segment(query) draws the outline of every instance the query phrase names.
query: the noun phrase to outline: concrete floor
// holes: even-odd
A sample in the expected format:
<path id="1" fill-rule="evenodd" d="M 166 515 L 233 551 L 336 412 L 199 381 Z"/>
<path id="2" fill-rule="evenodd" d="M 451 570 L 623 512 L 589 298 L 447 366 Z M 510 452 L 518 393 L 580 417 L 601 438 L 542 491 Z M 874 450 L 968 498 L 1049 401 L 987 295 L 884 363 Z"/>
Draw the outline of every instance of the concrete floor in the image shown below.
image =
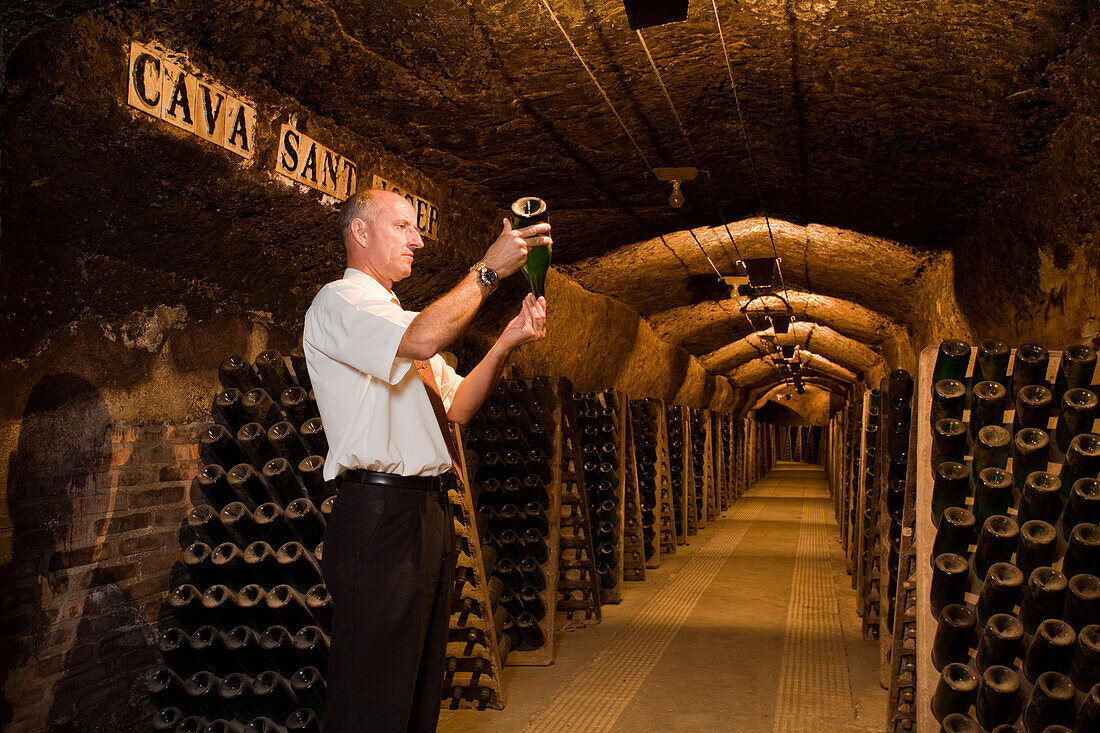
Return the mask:
<path id="1" fill-rule="evenodd" d="M 878 686 L 878 645 L 863 640 L 822 468 L 782 462 L 719 518 L 649 572 L 646 582 L 626 583 L 623 604 L 604 606 L 603 623 L 587 625 L 559 617 L 556 664 L 548 667 L 505 667 L 503 678 L 507 706 L 504 711 L 443 710 L 438 730 L 442 733 L 485 731 L 699 731 L 848 733 L 884 730 L 886 693 Z"/>

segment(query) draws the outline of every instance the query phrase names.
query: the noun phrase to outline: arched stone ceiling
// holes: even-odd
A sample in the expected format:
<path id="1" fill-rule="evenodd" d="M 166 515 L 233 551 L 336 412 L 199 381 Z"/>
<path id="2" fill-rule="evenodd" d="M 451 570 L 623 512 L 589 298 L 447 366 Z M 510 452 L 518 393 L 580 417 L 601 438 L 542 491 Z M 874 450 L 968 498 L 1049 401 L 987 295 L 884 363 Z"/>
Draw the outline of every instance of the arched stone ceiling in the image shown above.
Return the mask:
<path id="1" fill-rule="evenodd" d="M 539 194 L 551 204 L 556 262 L 587 288 L 623 301 L 644 316 L 661 335 L 756 390 L 775 375 L 760 359 L 743 361 L 754 327 L 740 320 L 738 303 L 718 282 L 699 245 L 723 274 L 732 274 L 734 259 L 778 253 L 796 316 L 821 330 L 809 345 L 812 365 L 844 383 L 865 370 L 869 357 L 904 340 L 917 305 L 912 285 L 920 274 L 984 226 L 976 215 L 1011 197 L 1010 182 L 1033 167 L 1076 109 L 1050 90 L 1082 75 L 1063 60 L 1087 54 L 1100 14 L 1082 0 L 974 0 L 970 2 L 716 0 L 758 179 L 747 157 L 711 3 L 690 2 L 688 20 L 641 32 L 676 111 L 671 110 L 638 35 L 628 28 L 621 0 L 547 0 L 568 40 L 540 1 L 398 0 L 241 0 L 231 3 L 158 0 L 152 3 L 122 3 L 104 12 L 125 36 L 165 41 L 235 88 L 296 101 L 302 122 L 346 130 L 422 174 L 425 184 L 493 201 L 502 210 L 518 195 Z M 249 238 L 231 258 L 252 259 L 256 237 L 266 236 L 311 262 L 328 234 L 323 216 L 304 217 L 282 197 L 256 189 L 245 210 L 266 226 L 257 228 L 207 204 L 206 225 L 212 232 L 243 226 Z M 117 192 L 148 190 L 155 182 L 123 165 L 83 175 L 34 165 L 41 160 L 64 160 L 76 136 L 61 134 L 46 141 L 27 166 L 51 193 L 63 178 L 87 196 L 80 209 L 109 211 L 112 223 L 134 216 Z M 112 3 L 99 0 L 29 0 L 0 9 L 3 54 L 42 27 Z M 190 221 L 210 185 L 199 165 L 193 174 L 174 165 L 173 195 L 156 202 L 160 219 Z M 683 186 L 687 203 L 677 210 L 667 205 L 668 185 L 654 179 L 649 166 L 695 165 L 705 173 Z M 104 149 L 129 150 L 133 142 L 111 127 L 97 128 Z M 33 331 L 42 329 L 34 308 L 12 309 Z M 606 103 L 570 46 L 572 42 L 611 102 Z M 438 272 L 462 272 L 469 263 L 439 263 Z M 285 258 L 288 272 L 307 272 L 303 263 Z M 135 212 L 149 211 L 148 203 L 133 195 Z M 63 222 L 80 218 L 62 209 Z"/>

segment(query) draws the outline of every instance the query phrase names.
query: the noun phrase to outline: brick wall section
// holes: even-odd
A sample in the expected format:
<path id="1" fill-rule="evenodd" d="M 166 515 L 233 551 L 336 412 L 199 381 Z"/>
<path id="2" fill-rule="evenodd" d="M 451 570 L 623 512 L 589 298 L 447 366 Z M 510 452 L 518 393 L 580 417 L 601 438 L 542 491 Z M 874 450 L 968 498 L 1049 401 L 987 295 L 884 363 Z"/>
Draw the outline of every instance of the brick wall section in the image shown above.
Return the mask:
<path id="1" fill-rule="evenodd" d="M 9 491 L 9 500 L 24 503 L 14 532 L 18 546 L 12 563 L 4 568 L 4 599 L 0 604 L 0 652 L 5 658 L 0 722 L 10 721 L 4 730 L 147 731 L 153 710 L 145 691 L 145 675 L 159 660 L 155 647 L 155 628 L 169 588 L 173 565 L 180 559 L 181 526 L 191 505 L 190 486 L 202 465 L 198 455 L 198 436 L 205 423 L 177 425 L 160 422 L 112 424 L 106 432 L 99 464 L 94 472 L 82 477 L 62 476 L 56 481 L 43 480 L 28 490 Z"/>

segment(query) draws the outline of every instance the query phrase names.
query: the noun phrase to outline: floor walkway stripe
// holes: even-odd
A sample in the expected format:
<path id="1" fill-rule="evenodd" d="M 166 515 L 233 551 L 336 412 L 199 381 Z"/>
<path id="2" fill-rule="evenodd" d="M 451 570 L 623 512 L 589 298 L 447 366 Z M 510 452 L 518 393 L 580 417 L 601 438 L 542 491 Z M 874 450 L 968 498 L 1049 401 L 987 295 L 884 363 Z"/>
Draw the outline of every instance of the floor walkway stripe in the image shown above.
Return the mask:
<path id="1" fill-rule="evenodd" d="M 803 494 L 802 516 L 788 612 L 773 733 L 802 733 L 806 731 L 843 731 L 852 729 L 855 713 L 850 694 L 850 683 L 834 579 L 832 575 L 827 537 L 828 521 L 826 510 L 827 500 Z"/>
<path id="2" fill-rule="evenodd" d="M 697 602 L 767 503 L 759 498 L 743 498 L 735 507 L 725 526 L 690 559 L 681 570 L 634 615 L 622 633 L 611 641 L 605 649 L 591 660 L 572 681 L 563 687 L 551 702 L 525 729 L 526 733 L 554 732 L 563 730 L 582 731 L 605 731 L 611 728 L 654 667 Z"/>

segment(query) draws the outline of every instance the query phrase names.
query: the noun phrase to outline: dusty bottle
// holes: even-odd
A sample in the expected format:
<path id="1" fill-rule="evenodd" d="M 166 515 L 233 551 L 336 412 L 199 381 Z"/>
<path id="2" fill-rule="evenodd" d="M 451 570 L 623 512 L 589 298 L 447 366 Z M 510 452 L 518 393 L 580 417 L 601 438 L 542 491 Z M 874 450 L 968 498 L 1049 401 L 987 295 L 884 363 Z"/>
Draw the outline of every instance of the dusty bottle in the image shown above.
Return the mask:
<path id="1" fill-rule="evenodd" d="M 266 601 L 266 590 L 259 584 L 252 583 L 243 587 L 237 592 L 235 600 L 240 611 L 240 617 L 248 620 L 248 624 L 258 629 L 264 628 L 272 622 L 271 615 L 267 608 Z"/>
<path id="2" fill-rule="evenodd" d="M 531 613 L 524 611 L 515 617 L 515 623 L 524 644 L 530 648 L 541 648 L 546 642 L 545 635 L 537 620 Z"/>
<path id="3" fill-rule="evenodd" d="M 1100 472 L 1100 436 L 1089 433 L 1076 435 L 1070 442 L 1060 476 L 1062 492 L 1064 496 L 1068 497 L 1072 486 L 1081 478 L 1096 478 Z"/>
<path id="4" fill-rule="evenodd" d="M 1070 667 L 1070 677 L 1079 690 L 1091 690 L 1100 684 L 1100 622 L 1084 627 L 1078 635 L 1077 644 Z"/>
<path id="5" fill-rule="evenodd" d="M 261 504 L 269 500 L 271 496 L 271 490 L 264 476 L 247 462 L 242 462 L 231 467 L 227 474 L 227 482 L 237 499 L 253 512 Z"/>
<path id="6" fill-rule="evenodd" d="M 1030 699 L 1023 712 L 1024 727 L 1029 731 L 1043 731 L 1053 725 L 1073 726 L 1076 713 L 1074 698 L 1076 691 L 1072 682 L 1066 675 L 1049 670 L 1038 677 Z"/>
<path id="7" fill-rule="evenodd" d="M 1007 392 L 1001 383 L 986 381 L 975 384 L 970 404 L 970 437 L 977 437 L 979 431 L 987 425 L 1004 425 L 1005 399 Z"/>
<path id="8" fill-rule="evenodd" d="M 220 514 L 221 521 L 234 544 L 245 546 L 260 538 L 260 531 L 254 521 L 252 513 L 245 504 L 239 501 L 234 501 L 225 505 Z"/>
<path id="9" fill-rule="evenodd" d="M 994 339 L 986 339 L 981 342 L 978 349 L 973 378 L 974 382 L 983 381 L 996 381 L 1007 387 L 1008 383 L 1007 372 L 1010 356 L 1010 349 L 1007 343 Z"/>
<path id="10" fill-rule="evenodd" d="M 269 663 L 268 669 L 297 669 L 305 663 L 293 643 L 292 637 L 285 627 L 278 625 L 273 625 L 266 628 L 260 636 L 260 643 Z"/>
<path id="11" fill-rule="evenodd" d="M 266 463 L 277 456 L 274 448 L 271 444 L 266 430 L 261 423 L 252 421 L 242 426 L 237 433 L 237 439 L 251 464 L 259 471 Z"/>
<path id="12" fill-rule="evenodd" d="M 1008 613 L 998 613 L 990 617 L 979 640 L 975 660 L 975 665 L 978 671 L 983 673 L 992 666 L 997 665 L 1012 667 L 1017 656 L 1021 651 L 1024 634 L 1024 628 L 1019 619 Z"/>
<path id="13" fill-rule="evenodd" d="M 152 730 L 156 733 L 174 733 L 178 728 L 184 716 L 178 707 L 169 706 L 159 710 L 155 713 L 151 723 Z"/>
<path id="14" fill-rule="evenodd" d="M 212 549 L 206 542 L 198 541 L 188 546 L 182 553 L 182 562 L 192 583 L 198 588 L 205 588 L 216 582 L 219 576 L 211 561 Z"/>
<path id="15" fill-rule="evenodd" d="M 241 618 L 235 600 L 236 593 L 225 584 L 216 584 L 207 588 L 203 595 L 202 603 L 207 614 L 220 628 L 230 628 L 246 620 Z"/>
<path id="16" fill-rule="evenodd" d="M 969 659 L 969 649 L 975 638 L 976 615 L 970 608 L 962 604 L 949 604 L 941 610 L 932 648 L 932 659 L 937 670 L 942 670 L 949 664 L 959 662 L 966 663 Z"/>
<path id="17" fill-rule="evenodd" d="M 276 559 L 280 568 L 280 575 L 288 580 L 291 585 L 301 593 L 305 593 L 311 588 L 322 582 L 322 575 L 319 565 L 301 543 L 292 541 L 282 545 L 276 553 Z"/>
<path id="18" fill-rule="evenodd" d="M 965 558 L 953 553 L 943 553 L 935 558 L 933 565 L 933 572 L 930 593 L 930 605 L 933 616 L 938 620 L 942 609 L 947 605 L 954 603 L 963 603 L 968 585 L 969 566 Z"/>
<path id="19" fill-rule="evenodd" d="M 252 694 L 253 676 L 238 672 L 225 675 L 219 682 L 216 691 L 222 705 L 235 719 L 248 720 L 261 714 L 262 710 Z"/>
<path id="20" fill-rule="evenodd" d="M 932 383 L 934 385 L 945 379 L 952 379 L 962 382 L 966 380 L 966 372 L 971 358 L 971 348 L 967 343 L 956 339 L 948 339 L 941 342 L 933 370 Z"/>
<path id="21" fill-rule="evenodd" d="M 939 733 L 981 733 L 981 729 L 976 721 L 968 715 L 960 713 L 951 713 L 943 718 L 940 722 Z"/>
<path id="22" fill-rule="evenodd" d="M 1018 392 L 1025 387 L 1031 385 L 1048 385 L 1046 377 L 1049 364 L 1049 351 L 1038 344 L 1030 343 L 1022 345 L 1017 348 L 1013 364 L 1013 386 L 1014 392 Z"/>
<path id="23" fill-rule="evenodd" d="M 988 467 L 981 470 L 977 478 L 975 492 L 974 514 L 977 522 L 982 524 L 991 517 L 997 515 L 1007 515 L 1008 509 L 1012 502 L 1013 482 L 1012 475 L 1003 469 L 996 467 Z"/>
<path id="24" fill-rule="evenodd" d="M 1100 527 L 1094 524 L 1080 523 L 1075 526 L 1070 535 L 1063 562 L 1063 571 L 1067 578 L 1071 579 L 1078 574 L 1085 573 L 1100 577 Z"/>
<path id="25" fill-rule="evenodd" d="M 1047 619 L 1059 617 L 1064 607 L 1068 586 L 1067 580 L 1064 574 L 1050 567 L 1038 567 L 1031 573 L 1021 601 L 1020 619 L 1027 633 L 1035 634 L 1040 624 Z"/>
<path id="26" fill-rule="evenodd" d="M 321 456 L 327 456 L 328 452 L 328 444 L 322 421 L 320 417 L 314 417 L 302 424 L 300 434 L 301 437 L 308 447 L 311 454 Z"/>
<path id="27" fill-rule="evenodd" d="M 227 504 L 236 500 L 236 496 L 231 489 L 228 484 L 226 471 L 218 464 L 207 464 L 194 480 L 200 492 L 210 504 L 220 511 Z"/>
<path id="28" fill-rule="evenodd" d="M 274 502 L 267 502 L 258 506 L 253 513 L 253 519 L 262 538 L 266 540 L 272 547 L 281 547 L 284 543 L 294 540 L 294 535 L 285 518 L 285 513 L 281 507 Z"/>
<path id="29" fill-rule="evenodd" d="M 219 380 L 224 388 L 236 388 L 243 393 L 260 386 L 259 376 L 249 362 L 238 355 L 231 355 L 219 365 L 218 376 Z"/>
<path id="30" fill-rule="evenodd" d="M 264 428 L 269 430 L 272 426 L 285 419 L 280 409 L 266 390 L 262 388 L 256 388 L 246 392 L 242 399 L 242 404 L 252 421 L 259 422 Z"/>
<path id="31" fill-rule="evenodd" d="M 973 514 L 963 506 L 949 506 L 944 510 L 938 523 L 932 553 L 934 557 L 946 552 L 950 552 L 966 558 L 970 556 L 969 546 L 974 539 L 976 522 Z"/>
<path id="32" fill-rule="evenodd" d="M 327 521 L 309 498 L 298 498 L 288 504 L 285 513 L 285 517 L 292 530 L 306 547 L 314 547 L 323 540 Z"/>
<path id="33" fill-rule="evenodd" d="M 260 377 L 262 385 L 270 395 L 277 396 L 290 387 L 295 386 L 293 377 L 281 353 L 275 349 L 268 349 L 257 356 L 254 366 Z"/>
<path id="34" fill-rule="evenodd" d="M 200 436 L 200 452 L 205 462 L 217 464 L 226 469 L 247 460 L 247 456 L 233 435 L 229 433 L 225 426 L 215 423 L 207 428 Z"/>
<path id="35" fill-rule="evenodd" d="M 1025 522 L 1035 519 L 1041 520 L 1053 526 L 1062 512 L 1061 480 L 1055 475 L 1042 471 L 1036 471 L 1029 475 L 1025 481 L 1023 493 L 1019 509 L 1019 522 Z"/>
<path id="36" fill-rule="evenodd" d="M 962 507 L 966 505 L 970 476 L 970 469 L 966 464 L 953 461 L 945 461 L 936 467 L 935 479 L 932 490 L 932 517 L 934 522 L 939 522 L 944 510 L 950 507 Z"/>
<path id="37" fill-rule="evenodd" d="M 1055 389 L 1056 397 L 1060 399 L 1062 394 L 1068 389 L 1083 387 L 1087 389 L 1091 386 L 1097 363 L 1097 354 L 1095 350 L 1085 345 L 1076 344 L 1067 346 L 1063 351 L 1055 383 Z"/>
<path id="38" fill-rule="evenodd" d="M 1041 385 L 1028 385 L 1018 391 L 1015 398 L 1015 410 L 1014 425 L 1016 429 L 1029 427 L 1047 430 L 1053 404 L 1053 394 L 1048 387 Z"/>
<path id="39" fill-rule="evenodd" d="M 975 573 L 979 579 L 984 579 L 991 566 L 997 563 L 1008 563 L 1018 541 L 1019 528 L 1015 521 L 1006 515 L 993 515 L 988 518 L 983 525 L 978 541 L 974 562 Z"/>
<path id="40" fill-rule="evenodd" d="M 1068 673 L 1073 656 L 1076 639 L 1076 633 L 1071 626 L 1058 619 L 1047 619 L 1040 624 L 1028 648 L 1023 667 L 1024 677 L 1033 684 L 1044 674 L 1051 671 L 1063 673 Z"/>
<path id="41" fill-rule="evenodd" d="M 1056 438 L 1059 449 L 1063 452 L 1067 450 L 1072 439 L 1076 436 L 1083 433 L 1091 433 L 1093 424 L 1098 412 L 1098 399 L 1096 394 L 1088 389 L 1082 388 L 1067 389 L 1063 395 L 1061 405 L 1061 415 L 1057 425 Z"/>
<path id="42" fill-rule="evenodd" d="M 168 597 L 168 606 L 178 622 L 177 626 L 189 632 L 193 631 L 204 624 L 206 618 L 202 603 L 202 593 L 192 584 L 183 584 L 172 589 Z"/>
<path id="43" fill-rule="evenodd" d="M 272 425 L 268 430 L 268 437 L 277 454 L 289 461 L 290 465 L 297 465 L 311 454 L 295 428 L 289 421 L 283 420 Z"/>
<path id="44" fill-rule="evenodd" d="M 243 557 L 243 552 L 240 547 L 230 542 L 226 542 L 218 545 L 212 549 L 211 562 L 216 573 L 221 582 L 236 591 L 253 581 Z"/>
<path id="45" fill-rule="evenodd" d="M 320 718 L 324 718 L 326 707 L 326 684 L 319 670 L 315 667 L 307 666 L 299 669 L 293 674 L 290 681 L 295 696 L 301 705 L 311 710 Z"/>
<path id="46" fill-rule="evenodd" d="M 1094 685 L 1089 691 L 1079 709 L 1074 728 L 1075 731 L 1087 731 L 1100 730 L 1100 685 Z"/>
<path id="47" fill-rule="evenodd" d="M 159 708 L 182 707 L 187 708 L 189 702 L 185 688 L 185 681 L 174 671 L 168 667 L 164 666 L 153 671 L 146 682 L 146 687 L 155 705 Z"/>
<path id="48" fill-rule="evenodd" d="M 1000 725 L 1014 722 L 1019 714 L 1021 706 L 1020 693 L 1021 684 L 1019 678 L 1010 660 L 1008 664 L 988 666 L 982 673 L 982 684 L 976 699 L 976 719 L 984 730 L 991 730 Z"/>
<path id="49" fill-rule="evenodd" d="M 1078 632 L 1087 625 L 1094 623 L 1100 616 L 1100 578 L 1087 573 L 1078 573 L 1068 580 L 1068 589 L 1065 606 L 1063 610 L 1062 619 Z"/>
<path id="50" fill-rule="evenodd" d="M 967 430 L 966 423 L 954 418 L 945 418 L 934 423 L 932 452 L 931 453 L 931 464 L 933 468 L 946 461 L 962 463 L 967 450 Z"/>
<path id="51" fill-rule="evenodd" d="M 256 677 L 252 689 L 253 694 L 257 702 L 273 719 L 284 720 L 299 707 L 295 694 L 286 678 L 278 672 L 270 670 L 262 673 Z"/>
<path id="52" fill-rule="evenodd" d="M 185 691 L 189 700 L 188 705 L 191 711 L 195 711 L 212 717 L 216 716 L 220 704 L 218 699 L 216 690 L 219 679 L 209 671 L 201 670 L 194 674 L 185 681 Z M 186 720 L 181 722 L 181 728 L 186 724 Z"/>
<path id="53" fill-rule="evenodd" d="M 551 247 L 547 245 L 539 245 L 529 248 L 526 262 L 522 269 L 523 273 L 531 288 L 531 292 L 537 297 L 545 295 L 545 280 L 551 259 Z M 516 200 L 511 206 L 513 216 L 512 229 L 520 229 L 534 224 L 548 222 L 548 209 L 545 201 L 539 198 L 528 196 Z"/>
<path id="54" fill-rule="evenodd" d="M 323 629 L 317 626 L 305 626 L 295 634 L 292 641 L 295 648 L 306 664 L 316 668 L 324 675 L 327 668 L 330 646 L 330 637 Z"/>
<path id="55" fill-rule="evenodd" d="M 292 386 L 282 391 L 279 396 L 280 407 L 292 424 L 301 426 L 310 419 L 314 417 L 319 417 L 317 409 L 307 390 L 298 386 Z"/>
<path id="56" fill-rule="evenodd" d="M 270 663 L 260 645 L 259 637 L 251 626 L 242 624 L 227 631 L 222 637 L 222 642 L 229 656 L 248 674 L 253 676 L 263 671 L 269 667 Z"/>
<path id="57" fill-rule="evenodd" d="M 1025 486 L 1027 477 L 1033 472 L 1046 470 L 1048 462 L 1049 450 L 1049 437 L 1045 431 L 1037 428 L 1020 428 L 1015 434 L 1012 440 L 1013 476 L 1015 488 L 1022 492 Z"/>
<path id="58" fill-rule="evenodd" d="M 1021 527 L 1016 550 L 1016 565 L 1026 577 L 1030 577 L 1033 572 L 1040 567 L 1051 566 L 1055 559 L 1057 536 L 1056 532 L 1051 525 L 1041 520 L 1029 520 Z"/>
<path id="59" fill-rule="evenodd" d="M 960 663 L 950 663 L 943 667 L 940 678 L 932 698 L 932 711 L 938 721 L 953 713 L 965 714 L 976 700 L 978 689 L 978 678 L 974 671 L 964 664 Z"/>
<path id="60" fill-rule="evenodd" d="M 997 614 L 1012 614 L 1014 606 L 1018 603 L 1023 591 L 1024 577 L 1021 571 L 1009 562 L 998 562 L 991 566 L 985 576 L 980 595 L 975 607 L 979 627 L 984 628 L 991 617 Z"/>
<path id="61" fill-rule="evenodd" d="M 940 419 L 951 419 L 961 421 L 965 407 L 966 387 L 961 381 L 950 379 L 944 379 L 934 385 L 931 413 L 931 424 L 935 425 Z"/>
<path id="62" fill-rule="evenodd" d="M 227 388 L 214 397 L 211 407 L 211 413 L 216 422 L 226 427 L 230 434 L 236 434 L 239 428 L 251 420 L 242 403 L 243 394 L 238 388 Z"/>

